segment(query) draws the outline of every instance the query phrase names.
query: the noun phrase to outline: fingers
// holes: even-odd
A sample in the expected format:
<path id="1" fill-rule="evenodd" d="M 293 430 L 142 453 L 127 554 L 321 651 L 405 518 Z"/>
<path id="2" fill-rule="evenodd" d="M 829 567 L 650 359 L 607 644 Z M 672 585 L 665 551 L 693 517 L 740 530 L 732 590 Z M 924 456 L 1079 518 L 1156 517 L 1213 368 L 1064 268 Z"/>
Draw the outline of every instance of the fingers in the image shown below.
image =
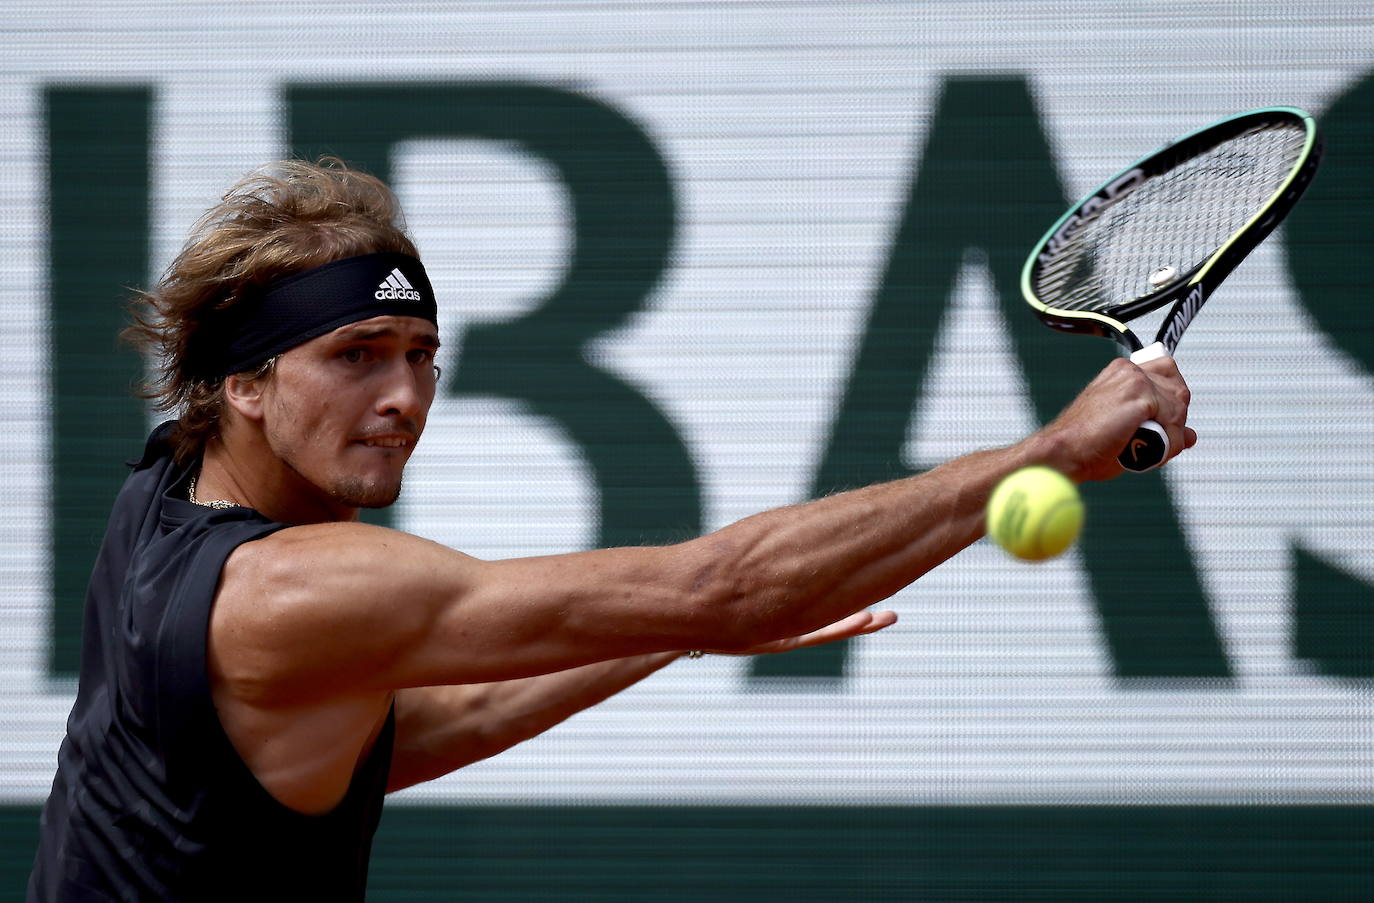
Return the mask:
<path id="1" fill-rule="evenodd" d="M 864 610 L 853 614 L 839 621 L 795 639 L 796 645 L 792 648 L 802 648 L 873 633 L 892 625 L 897 621 L 897 613 L 890 611 L 875 612 Z"/>
<path id="2" fill-rule="evenodd" d="M 1049 464 L 1078 482 L 1112 479 L 1124 472 L 1117 458 L 1143 422 L 1154 419 L 1162 426 L 1169 440 L 1170 457 L 1195 444 L 1198 436 L 1186 424 L 1191 394 L 1173 359 L 1159 358 L 1138 364 L 1118 357 L 1100 371 L 1069 406 L 1037 436 Z"/>
<path id="3" fill-rule="evenodd" d="M 867 625 L 856 635 L 863 635 L 879 631 L 895 624 L 899 620 L 896 611 L 884 610 L 876 612 L 860 612 L 869 616 Z"/>
<path id="4" fill-rule="evenodd" d="M 895 611 L 885 610 L 873 614 L 873 617 L 868 629 L 863 632 L 870 633 L 892 626 L 900 619 Z"/>
<path id="5" fill-rule="evenodd" d="M 1168 435 L 1171 450 L 1170 459 L 1182 451 L 1196 444 L 1197 433 L 1185 425 L 1191 400 L 1191 393 L 1174 360 L 1168 356 L 1143 363 L 1139 367 L 1149 379 L 1151 384 L 1149 388 L 1154 407 L 1153 419 L 1163 427 Z"/>
<path id="6" fill-rule="evenodd" d="M 896 613 L 888 610 L 875 612 L 864 610 L 819 629 L 800 636 L 770 642 L 729 654 L 746 655 L 772 654 L 810 647 L 873 633 L 897 623 L 898 617 Z"/>

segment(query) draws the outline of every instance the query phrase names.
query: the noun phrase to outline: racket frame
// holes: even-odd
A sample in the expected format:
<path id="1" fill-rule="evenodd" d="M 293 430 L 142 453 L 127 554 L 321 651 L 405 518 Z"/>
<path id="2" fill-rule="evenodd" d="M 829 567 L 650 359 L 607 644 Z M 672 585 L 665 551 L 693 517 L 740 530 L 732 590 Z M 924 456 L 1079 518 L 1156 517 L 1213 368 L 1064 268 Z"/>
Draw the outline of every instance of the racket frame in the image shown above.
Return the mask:
<path id="1" fill-rule="evenodd" d="M 1021 282 L 1023 296 L 1044 323 L 1054 329 L 1115 339 L 1130 352 L 1142 350 L 1143 342 L 1126 326 L 1126 321 L 1174 302 L 1155 338 L 1172 355 L 1183 332 L 1213 291 L 1260 242 L 1281 222 L 1307 189 L 1320 161 L 1323 144 L 1313 116 L 1298 108 L 1277 106 L 1247 111 L 1193 131 L 1136 161 L 1070 208 L 1041 238 L 1023 266 Z M 1225 141 L 1279 120 L 1304 126 L 1305 143 L 1298 162 L 1288 176 L 1253 216 L 1202 263 L 1179 275 L 1158 290 L 1101 311 L 1056 309 L 1041 301 L 1033 288 L 1041 259 L 1052 245 L 1065 241 L 1077 230 L 1126 197 L 1146 180 Z"/>

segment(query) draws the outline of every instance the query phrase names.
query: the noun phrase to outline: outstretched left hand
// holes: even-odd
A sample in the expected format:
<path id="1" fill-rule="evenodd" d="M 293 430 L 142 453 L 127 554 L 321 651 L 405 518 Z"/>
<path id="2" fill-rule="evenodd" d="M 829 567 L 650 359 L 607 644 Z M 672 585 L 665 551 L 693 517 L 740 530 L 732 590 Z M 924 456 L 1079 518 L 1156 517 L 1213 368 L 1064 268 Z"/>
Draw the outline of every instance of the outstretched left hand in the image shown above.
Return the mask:
<path id="1" fill-rule="evenodd" d="M 718 653 L 729 655 L 755 655 L 780 653 L 829 643 L 876 632 L 892 625 L 898 620 L 897 614 L 891 610 L 877 611 L 862 610 L 824 627 L 800 636 L 767 642 L 746 649 Z"/>

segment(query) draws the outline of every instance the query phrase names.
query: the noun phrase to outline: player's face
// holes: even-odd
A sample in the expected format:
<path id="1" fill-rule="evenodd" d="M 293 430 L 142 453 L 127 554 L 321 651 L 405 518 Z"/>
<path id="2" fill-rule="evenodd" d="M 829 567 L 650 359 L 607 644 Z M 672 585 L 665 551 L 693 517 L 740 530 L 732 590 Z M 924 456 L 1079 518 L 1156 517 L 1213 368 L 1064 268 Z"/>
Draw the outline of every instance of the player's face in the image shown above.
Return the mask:
<path id="1" fill-rule="evenodd" d="M 433 324 L 419 318 L 382 316 L 350 324 L 281 354 L 263 395 L 265 436 L 273 452 L 290 473 L 304 480 L 301 491 L 323 491 L 332 503 L 350 508 L 383 507 L 394 502 L 400 491 L 402 472 L 423 430 L 436 388 L 434 354 L 439 344 Z"/>

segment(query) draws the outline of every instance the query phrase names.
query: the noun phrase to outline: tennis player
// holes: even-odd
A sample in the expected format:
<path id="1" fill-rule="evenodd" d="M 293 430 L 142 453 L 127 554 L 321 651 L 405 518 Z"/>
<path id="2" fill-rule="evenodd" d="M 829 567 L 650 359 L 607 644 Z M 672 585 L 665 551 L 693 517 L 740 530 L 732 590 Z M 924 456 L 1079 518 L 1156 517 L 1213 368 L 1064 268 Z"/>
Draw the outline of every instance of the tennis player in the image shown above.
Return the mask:
<path id="1" fill-rule="evenodd" d="M 162 356 L 156 399 L 179 417 L 154 431 L 114 505 L 88 594 L 79 689 L 43 819 L 29 901 L 363 899 L 370 847 L 385 793 L 440 776 L 529 739 L 696 649 L 733 654 L 772 653 L 869 633 L 894 623 L 894 613 L 867 610 L 981 536 L 985 499 L 999 478 L 1022 466 L 1048 463 L 1080 481 L 1116 476 L 1116 455 L 1143 419 L 1163 423 L 1176 450 L 1192 445 L 1186 388 L 1172 361 L 1112 362 L 1054 423 L 1014 446 L 960 458 L 921 476 L 774 510 L 678 545 L 487 562 L 414 536 L 357 522 L 358 509 L 392 504 L 434 398 L 439 334 L 434 294 L 386 185 L 337 162 L 278 164 L 239 183 L 201 222 L 158 286 L 146 295 L 130 335 Z"/>

